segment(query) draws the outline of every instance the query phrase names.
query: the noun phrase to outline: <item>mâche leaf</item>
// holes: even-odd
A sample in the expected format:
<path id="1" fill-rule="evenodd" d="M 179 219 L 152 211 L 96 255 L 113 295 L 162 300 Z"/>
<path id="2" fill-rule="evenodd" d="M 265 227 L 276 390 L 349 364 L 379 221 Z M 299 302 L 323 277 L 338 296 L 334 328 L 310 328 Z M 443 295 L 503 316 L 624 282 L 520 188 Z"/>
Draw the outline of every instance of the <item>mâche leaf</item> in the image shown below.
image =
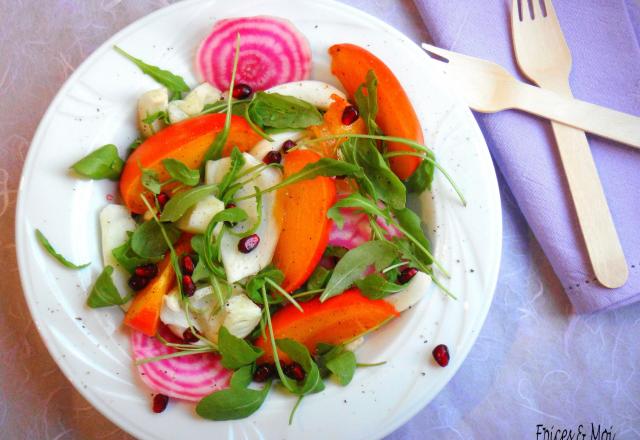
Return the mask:
<path id="1" fill-rule="evenodd" d="M 271 387 L 271 380 L 260 390 L 256 390 L 237 386 L 215 392 L 205 397 L 197 404 L 196 409 L 197 414 L 206 419 L 219 421 L 226 420 L 233 420 L 245 418 L 257 411 L 264 401 Z"/>
<path id="2" fill-rule="evenodd" d="M 190 169 L 187 165 L 173 158 L 163 159 L 162 162 L 171 178 L 188 186 L 194 186 L 198 184 L 200 180 L 200 174 L 199 170 Z"/>
<path id="3" fill-rule="evenodd" d="M 319 111 L 311 104 L 296 97 L 273 93 L 257 92 L 250 105 L 248 111 L 251 119 L 256 123 L 263 127 L 282 128 L 305 128 L 322 123 L 323 118 Z"/>
<path id="4" fill-rule="evenodd" d="M 400 285 L 389 281 L 379 274 L 376 273 L 368 275 L 363 279 L 355 281 L 356 286 L 360 289 L 363 295 L 371 299 L 381 299 L 398 292 L 404 289 L 407 286 Z"/>
<path id="5" fill-rule="evenodd" d="M 71 269 L 78 270 L 86 267 L 90 265 L 90 263 L 87 263 L 79 265 L 73 263 L 68 260 L 63 256 L 56 251 L 42 232 L 38 229 L 35 230 L 36 237 L 38 241 L 48 253 L 64 266 Z"/>
<path id="6" fill-rule="evenodd" d="M 291 392 L 298 395 L 303 395 L 320 392 L 325 388 L 320 375 L 318 367 L 311 357 L 307 348 L 298 342 L 292 339 L 279 339 L 275 341 L 278 349 L 287 354 L 291 360 L 300 364 L 305 372 L 305 379 L 300 383 L 290 379 L 286 380 L 282 380 L 284 386 Z"/>
<path id="7" fill-rule="evenodd" d="M 117 46 L 114 46 L 114 50 L 128 59 L 138 66 L 142 72 L 152 77 L 155 81 L 164 86 L 168 89 L 172 96 L 172 99 L 179 98 L 183 92 L 187 92 L 190 90 L 183 78 L 171 72 L 149 64 L 129 54 Z"/>
<path id="8" fill-rule="evenodd" d="M 112 250 L 112 254 L 118 263 L 131 274 L 135 271 L 135 268 L 141 265 L 152 262 L 157 262 L 161 258 L 145 258 L 141 257 L 134 252 L 131 247 L 131 238 L 132 232 L 128 232 L 128 239 L 121 245 Z"/>
<path id="9" fill-rule="evenodd" d="M 162 213 L 159 218 L 161 222 L 173 222 L 179 220 L 186 212 L 190 208 L 208 196 L 213 194 L 217 190 L 218 186 L 214 184 L 202 185 L 179 193 L 170 198 L 164 207 Z"/>
<path id="10" fill-rule="evenodd" d="M 163 256 L 169 248 L 169 247 L 162 233 L 161 226 L 154 220 L 150 220 L 138 226 L 131 236 L 131 249 L 139 256 L 143 258 L 157 258 Z M 181 236 L 181 231 L 172 224 L 168 224 L 163 227 L 172 244 Z"/>
<path id="11" fill-rule="evenodd" d="M 75 172 L 83 176 L 96 180 L 103 179 L 118 180 L 124 163 L 118 154 L 116 146 L 112 144 L 107 144 L 92 152 L 71 166 Z"/>
<path id="12" fill-rule="evenodd" d="M 230 383 L 231 388 L 246 388 L 252 381 L 253 377 L 254 365 L 250 364 L 241 367 L 234 372 L 231 378 Z"/>
<path id="13" fill-rule="evenodd" d="M 87 300 L 87 305 L 92 308 L 98 308 L 125 304 L 131 297 L 121 297 L 111 278 L 114 269 L 110 266 L 106 266 L 96 280 Z"/>
<path id="14" fill-rule="evenodd" d="M 283 272 L 273 266 L 270 265 L 261 270 L 259 273 L 250 278 L 245 287 L 246 293 L 252 300 L 258 304 L 262 304 L 263 300 L 261 296 L 261 289 L 270 287 L 267 280 L 270 280 L 279 285 L 284 281 L 284 276 Z M 282 302 L 283 298 L 280 296 L 273 296 L 269 298 L 271 304 Z"/>
<path id="15" fill-rule="evenodd" d="M 258 359 L 263 354 L 262 350 L 249 344 L 246 341 L 231 334 L 226 327 L 222 326 L 219 331 L 218 340 L 218 349 L 222 358 L 221 363 L 226 368 L 235 370 L 247 365 L 250 365 Z"/>
<path id="16" fill-rule="evenodd" d="M 356 158 L 357 164 L 363 169 L 365 178 L 368 179 L 373 189 L 373 194 L 369 194 L 375 199 L 379 199 L 385 202 L 387 206 L 397 209 L 401 209 L 405 207 L 406 201 L 406 188 L 402 182 L 391 169 L 378 150 L 373 141 L 364 139 L 359 139 L 357 143 Z"/>
<path id="17" fill-rule="evenodd" d="M 157 173 L 152 169 L 142 168 L 141 182 L 143 186 L 154 194 L 160 194 L 162 185 L 159 180 Z"/>
<path id="18" fill-rule="evenodd" d="M 326 368 L 334 374 L 339 384 L 345 386 L 350 383 L 354 375 L 356 369 L 357 363 L 355 354 L 349 350 L 345 350 L 325 362 Z"/>
<path id="19" fill-rule="evenodd" d="M 374 265 L 376 270 L 380 270 L 390 264 L 398 256 L 398 250 L 391 242 L 379 240 L 366 242 L 347 252 L 337 264 L 324 292 L 320 297 L 321 302 L 341 293 L 347 289 L 357 280 L 363 278 L 365 270 L 370 266 Z"/>

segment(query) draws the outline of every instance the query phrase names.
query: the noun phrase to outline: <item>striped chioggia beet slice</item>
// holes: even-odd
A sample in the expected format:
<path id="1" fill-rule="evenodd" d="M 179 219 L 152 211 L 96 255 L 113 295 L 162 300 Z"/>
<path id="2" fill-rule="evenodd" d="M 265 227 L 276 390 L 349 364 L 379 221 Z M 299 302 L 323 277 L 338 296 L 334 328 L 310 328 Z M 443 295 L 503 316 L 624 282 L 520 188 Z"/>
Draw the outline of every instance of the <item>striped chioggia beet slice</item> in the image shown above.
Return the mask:
<path id="1" fill-rule="evenodd" d="M 143 382 L 154 391 L 172 397 L 192 401 L 197 401 L 217 390 L 223 389 L 228 386 L 232 372 L 222 367 L 219 356 L 211 353 L 200 353 L 141 364 L 137 368 Z M 156 339 L 134 330 L 131 335 L 131 341 L 134 360 L 138 360 L 160 356 L 172 353 L 177 350 L 166 346 Z"/>
<path id="2" fill-rule="evenodd" d="M 226 19 L 218 21 L 211 32 L 200 45 L 196 57 L 196 67 L 202 79 L 222 90 L 228 90 L 231 76 L 237 35 L 240 34 L 240 51 L 235 83 L 249 85 L 254 91 L 268 89 L 279 84 L 307 79 L 311 69 L 311 50 L 305 37 L 286 19 L 268 16 L 255 16 Z"/>

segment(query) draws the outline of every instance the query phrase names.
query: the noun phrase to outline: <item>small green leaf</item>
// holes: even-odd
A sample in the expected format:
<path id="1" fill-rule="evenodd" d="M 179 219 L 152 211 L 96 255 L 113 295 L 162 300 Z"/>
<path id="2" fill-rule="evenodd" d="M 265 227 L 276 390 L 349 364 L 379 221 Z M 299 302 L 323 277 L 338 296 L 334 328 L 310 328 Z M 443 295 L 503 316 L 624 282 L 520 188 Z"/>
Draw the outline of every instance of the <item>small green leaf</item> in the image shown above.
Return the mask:
<path id="1" fill-rule="evenodd" d="M 356 369 L 356 358 L 354 353 L 347 350 L 342 351 L 342 352 L 326 362 L 326 368 L 333 373 L 340 384 L 344 386 L 348 385 L 352 379 Z"/>
<path id="2" fill-rule="evenodd" d="M 271 387 L 271 382 L 269 380 L 262 390 L 257 390 L 239 387 L 233 387 L 215 392 L 205 397 L 197 404 L 196 409 L 197 414 L 206 419 L 219 421 L 226 420 L 235 420 L 245 418 L 257 411 L 263 403 Z"/>
<path id="3" fill-rule="evenodd" d="M 378 112 L 377 91 L 378 80 L 373 70 L 368 70 L 365 82 L 359 86 L 354 94 L 354 98 L 362 119 L 366 122 L 369 134 L 381 134 L 381 131 L 375 121 Z M 366 89 L 366 94 L 362 91 Z"/>
<path id="4" fill-rule="evenodd" d="M 370 199 L 358 193 L 354 193 L 335 203 L 329 210 L 326 217 L 333 219 L 338 227 L 342 228 L 344 223 L 344 219 L 339 210 L 341 208 L 356 208 L 367 214 L 379 217 L 386 217 L 385 211 L 378 207 L 376 203 Z"/>
<path id="5" fill-rule="evenodd" d="M 267 283 L 267 279 L 271 280 L 275 283 L 279 285 L 284 281 L 284 276 L 283 272 L 273 266 L 267 266 L 257 274 L 250 278 L 245 287 L 246 293 L 253 301 L 259 304 L 263 303 L 261 295 L 261 289 L 265 286 L 270 287 Z M 283 298 L 278 294 L 270 303 L 273 304 L 282 302 Z"/>
<path id="6" fill-rule="evenodd" d="M 124 163 L 118 154 L 116 146 L 111 144 L 107 144 L 99 148 L 86 156 L 71 166 L 74 171 L 83 176 L 96 180 L 105 179 L 118 180 Z"/>
<path id="7" fill-rule="evenodd" d="M 242 367 L 236 370 L 233 374 L 230 381 L 230 386 L 233 388 L 245 388 L 251 383 L 253 378 L 254 367 L 253 363 Z"/>
<path id="8" fill-rule="evenodd" d="M 194 186 L 198 184 L 200 180 L 200 174 L 199 170 L 190 169 L 187 165 L 173 158 L 163 159 L 162 162 L 171 178 L 188 186 Z"/>
<path id="9" fill-rule="evenodd" d="M 332 271 L 320 265 L 318 265 L 307 281 L 307 289 L 312 290 L 321 289 L 325 287 L 330 277 L 331 277 Z"/>
<path id="10" fill-rule="evenodd" d="M 423 160 L 418 167 L 406 182 L 407 190 L 414 193 L 419 194 L 427 190 L 431 190 L 431 186 L 433 181 L 435 169 L 434 162 Z M 430 151 L 427 155 L 433 158 L 435 157 Z"/>
<path id="11" fill-rule="evenodd" d="M 156 120 L 161 120 L 167 125 L 171 124 L 170 123 L 169 117 L 167 112 L 163 111 L 159 111 L 149 115 L 141 121 L 147 124 L 153 124 Z"/>
<path id="12" fill-rule="evenodd" d="M 188 209 L 192 207 L 197 203 L 214 193 L 218 185 L 212 184 L 210 185 L 202 185 L 179 193 L 170 198 L 164 207 L 160 216 L 159 220 L 163 222 L 173 222 L 178 220 L 186 213 Z"/>
<path id="13" fill-rule="evenodd" d="M 362 244 L 346 253 L 342 259 L 337 264 L 329 281 L 325 290 L 319 300 L 324 301 L 332 297 L 341 293 L 350 287 L 355 281 L 364 277 L 365 270 L 372 264 L 378 271 L 387 266 L 397 257 L 398 253 L 397 248 L 391 242 L 378 240 L 374 240 Z"/>
<path id="14" fill-rule="evenodd" d="M 238 174 L 245 164 L 245 160 L 243 155 L 237 147 L 234 147 L 231 153 L 230 158 L 230 165 L 229 169 L 222 179 L 219 184 L 219 190 L 220 198 L 224 200 L 226 195 L 225 194 L 233 182 L 235 182 Z"/>
<path id="15" fill-rule="evenodd" d="M 363 295 L 371 299 L 381 299 L 398 292 L 404 289 L 406 287 L 389 281 L 379 274 L 371 274 L 362 279 L 355 282 L 356 286 L 360 289 Z"/>
<path id="16" fill-rule="evenodd" d="M 129 238 L 122 245 L 117 247 L 112 250 L 112 254 L 118 263 L 131 274 L 134 272 L 136 267 L 147 263 L 159 261 L 159 258 L 143 258 L 133 252 L 131 245 L 131 237 L 132 233 L 128 232 Z"/>
<path id="17" fill-rule="evenodd" d="M 157 173 L 153 169 L 142 168 L 141 182 L 143 186 L 154 194 L 160 194 L 162 185 L 159 181 Z"/>
<path id="18" fill-rule="evenodd" d="M 394 210 L 393 213 L 402 229 L 409 235 L 413 237 L 417 241 L 427 250 L 430 251 L 431 245 L 422 228 L 421 223 L 422 223 L 420 217 L 415 212 L 408 208 L 406 208 L 399 210 Z M 423 259 L 427 259 L 425 264 L 430 264 L 432 260 L 430 255 L 426 253 L 418 247 L 416 247 L 417 251 L 422 255 Z"/>
<path id="19" fill-rule="evenodd" d="M 273 93 L 257 92 L 249 107 L 248 111 L 251 119 L 262 127 L 283 128 L 288 128 L 292 129 L 301 128 L 306 128 L 313 125 L 317 125 L 323 123 L 323 118 L 319 111 L 311 104 L 296 97 Z"/>
<path id="20" fill-rule="evenodd" d="M 385 202 L 387 206 L 397 209 L 404 208 L 406 203 L 406 188 L 402 182 L 390 168 L 376 147 L 373 141 L 362 139 L 358 143 L 358 147 L 356 155 L 357 164 L 362 167 L 364 174 L 372 185 L 374 193 L 370 195 L 375 199 L 379 199 Z"/>
<path id="21" fill-rule="evenodd" d="M 96 280 L 87 300 L 87 305 L 92 308 L 98 308 L 124 304 L 130 299 L 128 297 L 122 298 L 114 284 L 111 277 L 114 269 L 110 266 L 106 266 Z"/>
<path id="22" fill-rule="evenodd" d="M 141 60 L 132 56 L 117 46 L 113 46 L 115 50 L 138 66 L 143 73 L 148 75 L 154 79 L 155 81 L 164 86 L 171 92 L 173 98 L 181 96 L 181 93 L 186 92 L 190 90 L 183 78 L 159 67 L 148 64 Z"/>
<path id="23" fill-rule="evenodd" d="M 214 223 L 224 222 L 235 223 L 243 221 L 247 219 L 248 217 L 247 213 L 242 208 L 236 207 L 231 207 L 223 210 L 219 212 L 212 218 L 211 222 Z"/>
<path id="24" fill-rule="evenodd" d="M 251 345 L 245 341 L 233 335 L 223 326 L 219 329 L 218 342 L 218 349 L 222 358 L 221 362 L 224 367 L 230 369 L 237 369 L 246 365 L 249 365 L 256 361 L 264 352 L 260 349 Z"/>
<path id="25" fill-rule="evenodd" d="M 298 342 L 292 339 L 279 339 L 275 341 L 278 349 L 287 354 L 291 360 L 300 364 L 305 372 L 305 378 L 301 384 L 289 379 L 284 381 L 283 384 L 291 392 L 298 395 L 303 395 L 320 392 L 325 388 L 322 382 L 317 364 L 312 359 L 307 348 Z"/>
<path id="26" fill-rule="evenodd" d="M 150 220 L 138 226 L 131 236 L 131 248 L 134 253 L 143 258 L 155 258 L 162 257 L 169 248 L 162 233 L 161 226 L 154 220 Z M 181 236 L 181 231 L 171 224 L 165 225 L 165 230 L 172 244 Z"/>
<path id="27" fill-rule="evenodd" d="M 77 265 L 71 262 L 64 257 L 55 250 L 48 240 L 40 230 L 36 229 L 35 231 L 36 237 L 38 241 L 48 253 L 64 266 L 71 269 L 77 270 L 82 269 L 90 265 L 90 263 L 80 264 L 82 265 Z"/>

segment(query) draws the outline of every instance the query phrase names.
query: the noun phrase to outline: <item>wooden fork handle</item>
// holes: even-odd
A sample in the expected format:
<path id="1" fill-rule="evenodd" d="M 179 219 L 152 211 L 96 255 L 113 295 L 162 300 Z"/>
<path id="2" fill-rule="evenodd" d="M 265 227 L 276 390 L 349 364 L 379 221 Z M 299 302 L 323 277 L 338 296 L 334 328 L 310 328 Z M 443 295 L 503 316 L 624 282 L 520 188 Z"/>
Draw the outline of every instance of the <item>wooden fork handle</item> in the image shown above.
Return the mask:
<path id="1" fill-rule="evenodd" d="M 640 117 L 620 112 L 573 98 L 569 88 L 569 95 L 564 96 L 560 93 L 518 82 L 513 85 L 514 101 L 512 108 L 518 109 L 592 133 L 633 147 L 640 148 Z"/>

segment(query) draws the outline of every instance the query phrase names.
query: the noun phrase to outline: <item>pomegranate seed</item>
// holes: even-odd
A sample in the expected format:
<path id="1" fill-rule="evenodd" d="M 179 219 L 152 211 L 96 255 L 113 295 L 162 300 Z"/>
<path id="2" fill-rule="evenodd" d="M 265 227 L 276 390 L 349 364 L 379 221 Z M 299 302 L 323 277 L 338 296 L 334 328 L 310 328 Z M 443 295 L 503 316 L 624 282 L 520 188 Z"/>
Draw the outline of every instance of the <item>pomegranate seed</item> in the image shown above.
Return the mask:
<path id="1" fill-rule="evenodd" d="M 234 208 L 237 206 L 233 203 L 228 203 L 230 204 L 227 204 L 225 208 L 228 209 Z"/>
<path id="2" fill-rule="evenodd" d="M 239 83 L 235 85 L 234 85 L 232 93 L 233 98 L 238 99 L 243 99 L 249 97 L 252 93 L 252 88 L 248 85 L 243 83 Z"/>
<path id="3" fill-rule="evenodd" d="M 282 156 L 280 152 L 276 151 L 270 151 L 264 156 L 263 161 L 265 164 L 280 163 L 282 159 Z"/>
<path id="4" fill-rule="evenodd" d="M 169 396 L 162 394 L 156 394 L 153 398 L 153 403 L 152 408 L 154 413 L 159 413 L 163 412 L 166 408 L 168 404 L 169 400 Z"/>
<path id="5" fill-rule="evenodd" d="M 281 148 L 284 153 L 286 153 L 298 144 L 295 142 L 291 140 L 287 140 L 282 144 Z"/>
<path id="6" fill-rule="evenodd" d="M 184 274 L 191 275 L 193 272 L 195 268 L 194 260 L 193 260 L 192 256 L 187 254 L 182 257 L 181 266 L 181 268 Z"/>
<path id="7" fill-rule="evenodd" d="M 289 364 L 284 367 L 284 373 L 289 377 L 297 381 L 302 381 L 305 377 L 305 373 L 301 365 L 295 362 Z"/>
<path id="8" fill-rule="evenodd" d="M 149 282 L 150 278 L 140 276 L 136 274 L 135 274 L 129 278 L 128 283 L 129 286 L 132 290 L 137 291 L 141 290 L 146 287 Z"/>
<path id="9" fill-rule="evenodd" d="M 238 250 L 243 253 L 248 253 L 255 249 L 258 245 L 260 241 L 259 235 L 255 234 L 242 238 L 238 243 Z"/>
<path id="10" fill-rule="evenodd" d="M 162 208 L 163 208 L 169 200 L 170 199 L 169 195 L 163 192 L 156 196 L 157 198 L 158 203 L 161 209 Z"/>
<path id="11" fill-rule="evenodd" d="M 397 282 L 401 284 L 405 284 L 409 282 L 417 273 L 418 271 L 416 268 L 410 267 L 409 268 L 403 269 L 400 274 L 397 278 Z"/>
<path id="12" fill-rule="evenodd" d="M 320 261 L 320 265 L 326 269 L 334 269 L 337 264 L 339 260 L 339 258 L 335 256 L 322 256 Z"/>
<path id="13" fill-rule="evenodd" d="M 147 278 L 151 279 L 156 276 L 158 272 L 158 266 L 154 263 L 149 263 L 147 264 L 141 265 L 135 268 L 134 274 L 140 277 Z"/>
<path id="14" fill-rule="evenodd" d="M 199 341 L 199 338 L 194 334 L 190 328 L 188 328 L 183 332 L 182 339 L 185 343 L 189 344 L 194 343 Z"/>
<path id="15" fill-rule="evenodd" d="M 447 345 L 441 344 L 434 348 L 432 353 L 435 360 L 441 367 L 445 367 L 449 364 L 450 356 Z"/>
<path id="16" fill-rule="evenodd" d="M 351 105 L 345 108 L 342 115 L 341 120 L 342 124 L 345 125 L 350 125 L 354 123 L 358 118 L 359 116 L 359 112 L 357 108 Z"/>
<path id="17" fill-rule="evenodd" d="M 276 370 L 274 364 L 263 364 L 258 366 L 253 376 L 253 380 L 256 382 L 264 382 L 271 378 L 275 376 Z"/>
<path id="18" fill-rule="evenodd" d="M 191 297 L 195 293 L 196 287 L 195 283 L 193 281 L 192 277 L 189 275 L 183 275 L 182 280 L 183 294 L 189 297 Z"/>

